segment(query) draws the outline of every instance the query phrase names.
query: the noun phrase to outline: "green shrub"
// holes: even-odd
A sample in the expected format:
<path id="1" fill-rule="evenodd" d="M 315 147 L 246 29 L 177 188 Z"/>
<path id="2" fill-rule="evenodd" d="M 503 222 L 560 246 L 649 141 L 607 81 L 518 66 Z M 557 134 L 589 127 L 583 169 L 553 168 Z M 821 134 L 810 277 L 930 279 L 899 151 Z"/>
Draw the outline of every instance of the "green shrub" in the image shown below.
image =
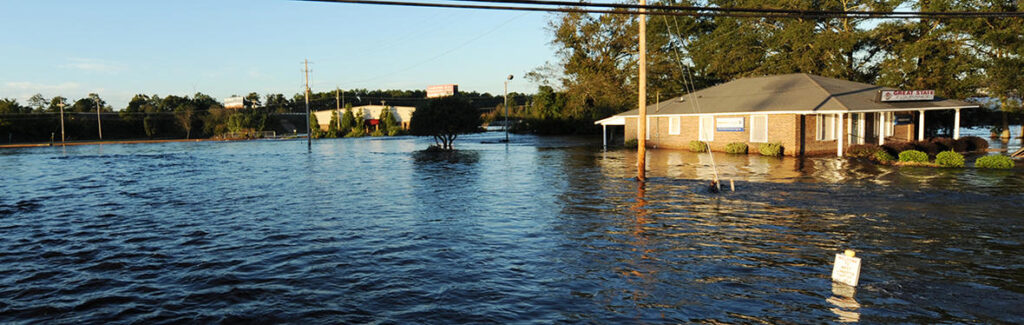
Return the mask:
<path id="1" fill-rule="evenodd" d="M 387 134 L 388 132 L 388 136 L 398 136 L 403 135 L 405 134 L 404 130 L 401 129 L 396 127 L 397 128 L 389 128 Z"/>
<path id="2" fill-rule="evenodd" d="M 694 140 L 689 142 L 689 150 L 692 152 L 705 152 L 707 151 L 707 147 L 704 142 Z"/>
<path id="3" fill-rule="evenodd" d="M 748 146 L 746 143 L 738 142 L 735 142 L 727 144 L 725 149 L 727 153 L 736 154 L 746 154 L 748 151 Z"/>
<path id="4" fill-rule="evenodd" d="M 872 144 L 856 144 L 854 145 L 850 145 L 846 150 L 846 156 L 853 158 L 861 158 L 872 159 L 878 151 L 885 151 L 880 146 Z"/>
<path id="5" fill-rule="evenodd" d="M 909 162 L 928 163 L 928 154 L 921 151 L 915 150 L 907 150 L 899 153 L 899 162 Z"/>
<path id="6" fill-rule="evenodd" d="M 783 154 L 783 150 L 782 143 L 775 142 L 777 143 L 766 143 L 760 144 L 758 150 L 761 155 L 766 156 L 780 156 Z"/>
<path id="7" fill-rule="evenodd" d="M 375 137 L 383 137 L 385 134 L 383 130 L 381 129 L 377 129 L 372 132 L 371 132 L 370 136 Z"/>
<path id="8" fill-rule="evenodd" d="M 874 154 L 873 159 L 875 161 L 879 163 L 887 164 L 892 162 L 896 160 L 893 156 L 886 151 L 884 150 L 879 150 Z"/>
<path id="9" fill-rule="evenodd" d="M 982 168 L 987 168 L 1006 169 L 1013 168 L 1015 164 L 1011 158 L 1007 156 L 999 155 L 991 155 L 978 158 L 975 162 L 975 167 Z"/>
<path id="10" fill-rule="evenodd" d="M 366 134 L 365 133 L 361 128 L 355 127 L 357 128 L 353 128 L 344 136 L 347 137 L 362 137 Z"/>
<path id="11" fill-rule="evenodd" d="M 626 140 L 624 143 L 624 147 L 631 148 L 637 148 L 639 144 L 637 139 L 629 139 L 631 140 Z"/>
<path id="12" fill-rule="evenodd" d="M 935 163 L 943 167 L 964 167 L 964 156 L 954 151 L 950 150 L 938 153 L 935 160 Z"/>
<path id="13" fill-rule="evenodd" d="M 909 142 L 887 142 L 881 147 L 884 149 L 892 156 L 897 156 L 901 152 L 908 150 L 912 150 L 916 148 Z"/>

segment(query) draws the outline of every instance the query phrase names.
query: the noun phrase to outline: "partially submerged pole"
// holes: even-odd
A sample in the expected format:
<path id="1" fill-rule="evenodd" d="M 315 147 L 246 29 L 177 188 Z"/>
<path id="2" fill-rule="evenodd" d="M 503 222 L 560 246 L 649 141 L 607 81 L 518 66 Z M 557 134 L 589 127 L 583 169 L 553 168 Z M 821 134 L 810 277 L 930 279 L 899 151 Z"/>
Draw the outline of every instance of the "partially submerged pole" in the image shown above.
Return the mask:
<path id="1" fill-rule="evenodd" d="M 312 132 L 310 124 L 310 117 L 309 98 L 310 92 L 308 80 L 308 58 L 304 62 L 305 84 L 305 88 L 304 92 L 305 96 L 306 120 L 307 132 L 307 148 L 308 152 L 311 152 L 311 146 Z"/>
<path id="2" fill-rule="evenodd" d="M 637 178 L 642 181 L 645 180 L 646 158 L 646 80 L 646 20 L 645 9 L 641 8 L 638 19 L 639 27 L 639 71 L 638 82 L 639 86 L 638 93 L 638 102 L 639 110 L 637 134 L 638 147 L 637 164 Z M 646 0 L 639 0 L 640 6 L 646 6 Z"/>

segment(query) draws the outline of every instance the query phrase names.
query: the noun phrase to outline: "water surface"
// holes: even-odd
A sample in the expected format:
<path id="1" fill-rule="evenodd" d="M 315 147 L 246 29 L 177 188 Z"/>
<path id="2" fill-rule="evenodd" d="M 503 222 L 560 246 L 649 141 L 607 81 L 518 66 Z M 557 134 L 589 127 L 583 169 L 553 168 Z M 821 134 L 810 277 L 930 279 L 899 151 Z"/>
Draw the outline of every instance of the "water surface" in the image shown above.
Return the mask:
<path id="1" fill-rule="evenodd" d="M 456 144 L 464 153 L 453 159 L 435 159 L 413 154 L 431 143 L 426 138 L 333 139 L 316 141 L 310 155 L 304 141 L 211 142 L 115 145 L 0 150 L 0 322 L 99 323 L 262 322 L 327 323 L 505 323 L 509 322 L 628 323 L 807 323 L 860 321 L 868 323 L 1023 322 L 1024 288 L 1024 176 L 1016 171 L 882 167 L 829 157 L 801 159 L 715 154 L 721 178 L 734 180 L 737 191 L 711 195 L 704 188 L 714 173 L 709 156 L 669 150 L 650 150 L 648 182 L 635 181 L 635 153 L 628 150 L 601 151 L 592 139 L 516 136 L 512 145 L 480 143 L 503 138 L 501 133 L 462 136 Z M 829 281 L 833 255 L 849 247 L 864 260 L 860 286 L 855 289 Z"/>

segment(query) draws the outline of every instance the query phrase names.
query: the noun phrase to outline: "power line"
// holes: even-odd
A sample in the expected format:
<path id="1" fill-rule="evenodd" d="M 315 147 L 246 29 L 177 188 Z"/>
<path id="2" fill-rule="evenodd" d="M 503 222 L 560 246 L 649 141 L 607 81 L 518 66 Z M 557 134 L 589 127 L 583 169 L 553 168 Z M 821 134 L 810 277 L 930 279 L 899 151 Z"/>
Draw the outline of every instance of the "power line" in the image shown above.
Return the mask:
<path id="1" fill-rule="evenodd" d="M 938 19 L 961 18 L 995 18 L 1024 17 L 1024 12 L 917 12 L 895 11 L 833 11 L 811 10 L 741 8 L 703 7 L 683 6 L 582 3 L 558 1 L 523 0 L 459 0 L 465 2 L 506 3 L 519 6 L 440 3 L 382 0 L 302 0 L 302 1 L 396 6 L 430 7 L 441 8 L 504 10 L 577 13 L 617 14 L 640 15 L 640 9 L 645 9 L 648 15 L 688 16 L 695 17 L 739 17 L 762 18 L 852 18 L 875 19 L 904 19 L 927 18 Z M 593 8 L 613 8 L 611 9 L 591 9 Z"/>

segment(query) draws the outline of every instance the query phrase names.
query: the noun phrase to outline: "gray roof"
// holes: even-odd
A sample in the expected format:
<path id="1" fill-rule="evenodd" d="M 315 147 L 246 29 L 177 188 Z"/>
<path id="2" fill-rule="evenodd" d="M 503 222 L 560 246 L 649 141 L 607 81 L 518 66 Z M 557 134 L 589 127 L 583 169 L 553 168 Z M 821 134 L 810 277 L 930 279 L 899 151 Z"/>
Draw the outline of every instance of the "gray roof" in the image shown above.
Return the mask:
<path id="1" fill-rule="evenodd" d="M 648 115 L 746 113 L 780 113 L 784 112 L 805 113 L 875 112 L 879 111 L 944 109 L 978 107 L 978 105 L 957 100 L 937 98 L 931 101 L 896 102 L 875 102 L 876 94 L 879 90 L 895 90 L 897 89 L 801 73 L 739 79 L 696 91 L 691 95 L 684 95 L 657 103 L 648 105 Z M 638 110 L 634 109 L 615 116 L 638 116 Z"/>

